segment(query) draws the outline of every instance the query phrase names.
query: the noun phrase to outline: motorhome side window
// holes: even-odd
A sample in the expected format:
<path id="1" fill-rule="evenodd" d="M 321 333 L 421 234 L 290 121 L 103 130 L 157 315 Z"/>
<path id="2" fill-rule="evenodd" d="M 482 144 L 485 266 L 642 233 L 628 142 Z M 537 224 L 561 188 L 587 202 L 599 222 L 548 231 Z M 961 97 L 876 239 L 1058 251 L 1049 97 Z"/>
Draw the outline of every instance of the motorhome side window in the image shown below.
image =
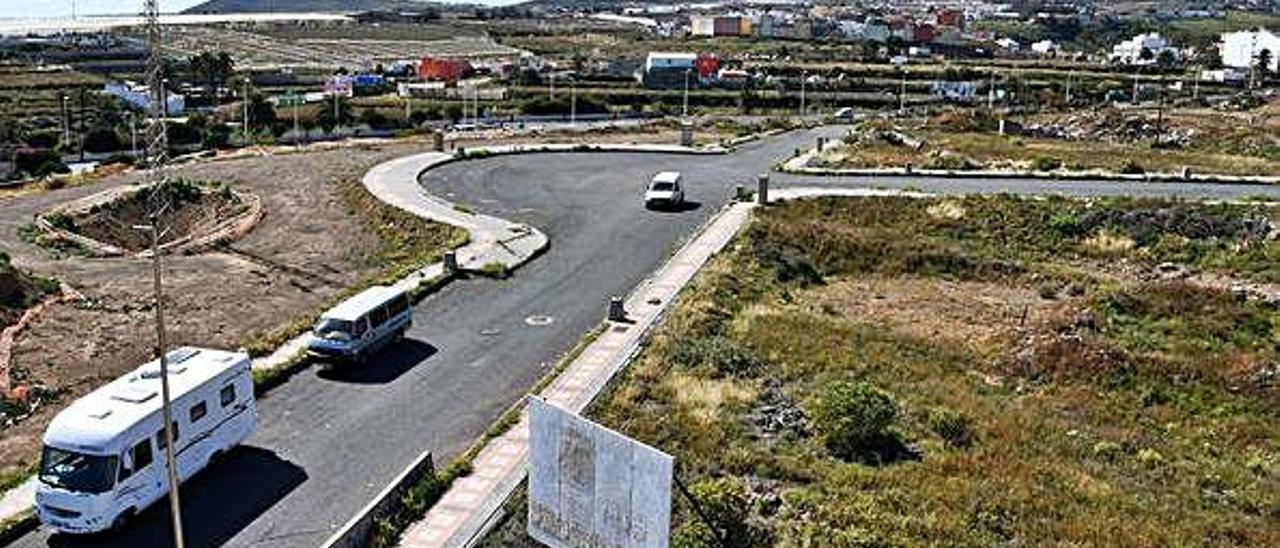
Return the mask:
<path id="1" fill-rule="evenodd" d="M 235 402 L 236 398 L 235 385 L 227 385 L 222 388 L 220 392 L 220 399 L 222 407 L 226 407 Z"/>
<path id="2" fill-rule="evenodd" d="M 164 430 L 162 428 L 156 435 L 156 439 L 157 447 L 162 450 L 166 447 L 165 436 Z M 175 420 L 172 425 L 173 435 L 173 439 L 177 442 L 180 438 L 178 424 Z"/>
<path id="3" fill-rule="evenodd" d="M 207 407 L 205 402 L 201 401 L 193 406 L 189 411 L 190 422 L 194 423 L 198 421 L 207 414 Z"/>
<path id="4" fill-rule="evenodd" d="M 144 441 L 135 445 L 132 450 L 132 470 L 136 472 L 146 468 L 153 460 L 153 455 L 150 443 Z"/>

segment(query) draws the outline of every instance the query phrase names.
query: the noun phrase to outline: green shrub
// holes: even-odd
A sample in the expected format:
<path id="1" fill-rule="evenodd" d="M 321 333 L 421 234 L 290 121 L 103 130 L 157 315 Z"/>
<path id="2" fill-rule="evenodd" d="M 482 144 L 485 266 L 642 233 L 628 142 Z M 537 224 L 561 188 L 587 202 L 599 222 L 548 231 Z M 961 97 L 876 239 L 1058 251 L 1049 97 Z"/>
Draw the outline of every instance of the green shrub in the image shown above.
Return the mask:
<path id="1" fill-rule="evenodd" d="M 680 548 L 718 548 L 726 545 L 731 548 L 747 548 L 770 545 L 769 536 L 765 530 L 750 522 L 752 503 L 746 485 L 736 478 L 718 478 L 698 481 L 689 487 L 690 493 L 701 509 L 713 523 L 716 530 L 711 529 L 696 513 L 691 513 L 690 519 L 673 535 L 672 546 Z M 725 542 L 721 543 L 717 537 L 723 538 Z"/>
<path id="2" fill-rule="evenodd" d="M 55 228 L 70 231 L 76 231 L 76 226 L 74 221 L 68 214 L 61 212 L 54 212 L 44 216 L 45 221 Z"/>
<path id="3" fill-rule="evenodd" d="M 1120 173 L 1131 175 L 1140 175 L 1145 174 L 1146 170 L 1140 163 L 1133 159 L 1129 159 L 1120 167 Z"/>
<path id="4" fill-rule="evenodd" d="M 1032 162 L 1032 170 L 1044 172 L 1059 170 L 1063 165 L 1062 159 L 1050 156 L 1037 156 Z"/>
<path id="5" fill-rule="evenodd" d="M 881 444 L 888 435 L 888 429 L 894 422 L 898 413 L 897 405 L 888 393 L 868 383 L 862 382 L 856 383 L 838 381 L 827 385 L 809 411 L 826 447 L 836 456 L 846 460 L 857 457 Z"/>
<path id="6" fill-rule="evenodd" d="M 671 358 L 675 364 L 690 369 L 708 366 L 721 375 L 741 377 L 751 377 L 764 369 L 766 363 L 752 351 L 734 340 L 723 337 L 682 339 L 677 342 Z"/>
<path id="7" fill-rule="evenodd" d="M 936 408 L 929 411 L 928 418 L 928 427 L 936 434 L 953 447 L 964 447 L 973 442 L 972 419 L 963 413 L 943 408 Z"/>

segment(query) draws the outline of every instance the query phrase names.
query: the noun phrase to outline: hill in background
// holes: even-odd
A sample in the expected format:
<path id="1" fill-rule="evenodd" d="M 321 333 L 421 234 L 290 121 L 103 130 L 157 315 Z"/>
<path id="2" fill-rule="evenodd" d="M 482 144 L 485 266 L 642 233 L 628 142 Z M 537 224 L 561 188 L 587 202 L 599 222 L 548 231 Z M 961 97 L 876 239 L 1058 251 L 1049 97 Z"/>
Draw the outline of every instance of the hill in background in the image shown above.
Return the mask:
<path id="1" fill-rule="evenodd" d="M 437 3 L 411 0 L 210 0 L 183 11 L 186 13 L 243 13 L 266 12 L 340 12 L 418 10 L 438 5 Z"/>

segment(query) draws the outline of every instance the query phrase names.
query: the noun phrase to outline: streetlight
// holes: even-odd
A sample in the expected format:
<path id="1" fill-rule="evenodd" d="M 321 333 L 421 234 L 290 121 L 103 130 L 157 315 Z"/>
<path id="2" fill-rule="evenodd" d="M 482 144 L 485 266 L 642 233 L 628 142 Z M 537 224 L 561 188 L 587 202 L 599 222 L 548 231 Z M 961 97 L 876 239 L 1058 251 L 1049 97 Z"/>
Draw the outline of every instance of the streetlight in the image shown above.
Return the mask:
<path id="1" fill-rule="evenodd" d="M 570 120 L 571 126 L 576 128 L 576 80 L 571 81 L 571 118 Z"/>
<path id="2" fill-rule="evenodd" d="M 178 477 L 174 447 L 174 437 L 171 400 L 168 373 L 168 364 L 163 306 L 162 264 L 159 243 L 161 235 L 158 225 L 163 209 L 149 215 L 149 225 L 134 225 L 135 229 L 149 233 L 151 241 L 154 293 L 155 319 L 159 373 L 161 384 L 165 445 L 164 449 L 169 487 L 169 499 L 173 522 L 175 538 L 178 548 L 183 548 L 184 538 L 182 527 Z M 153 192 L 164 191 L 160 189 L 152 189 Z"/>

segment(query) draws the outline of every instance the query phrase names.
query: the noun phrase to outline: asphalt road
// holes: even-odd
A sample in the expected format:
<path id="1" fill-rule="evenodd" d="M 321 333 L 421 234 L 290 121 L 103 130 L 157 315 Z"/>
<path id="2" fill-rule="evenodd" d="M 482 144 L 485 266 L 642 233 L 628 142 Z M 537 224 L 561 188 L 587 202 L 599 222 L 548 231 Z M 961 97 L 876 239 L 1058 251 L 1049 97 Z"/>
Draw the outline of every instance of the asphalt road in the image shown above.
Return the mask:
<path id="1" fill-rule="evenodd" d="M 245 446 L 183 487 L 188 546 L 315 547 L 363 506 L 403 467 L 425 448 L 434 451 L 437 463 L 446 463 L 466 448 L 552 364 L 603 317 L 608 296 L 627 292 L 651 272 L 728 198 L 734 184 L 753 185 L 755 176 L 788 156 L 795 147 L 809 146 L 819 131 L 831 135 L 836 129 L 797 132 L 751 144 L 728 156 L 684 156 L 641 154 L 549 154 L 506 156 L 451 164 L 429 173 L 423 183 L 432 192 L 493 215 L 532 224 L 550 236 L 551 249 L 507 280 L 471 279 L 454 283 L 415 307 L 416 322 L 407 342 L 384 353 L 372 365 L 338 372 L 311 367 L 260 400 L 261 427 Z M 910 188 L 938 192 L 1061 193 L 1071 195 L 1131 194 L 1229 199 L 1263 195 L 1280 198 L 1280 187 L 1091 182 L 934 180 L 913 178 L 820 178 L 773 175 L 777 184 Z M 43 528 L 17 541 L 16 546 L 170 546 L 167 509 L 160 503 L 120 533 L 90 538 L 55 537 Z M 639 200 L 645 183 L 654 172 L 670 169 L 684 171 L 690 207 L 678 212 L 646 211 Z M 532 316 L 551 316 L 551 325 L 535 326 L 525 320 Z"/>

